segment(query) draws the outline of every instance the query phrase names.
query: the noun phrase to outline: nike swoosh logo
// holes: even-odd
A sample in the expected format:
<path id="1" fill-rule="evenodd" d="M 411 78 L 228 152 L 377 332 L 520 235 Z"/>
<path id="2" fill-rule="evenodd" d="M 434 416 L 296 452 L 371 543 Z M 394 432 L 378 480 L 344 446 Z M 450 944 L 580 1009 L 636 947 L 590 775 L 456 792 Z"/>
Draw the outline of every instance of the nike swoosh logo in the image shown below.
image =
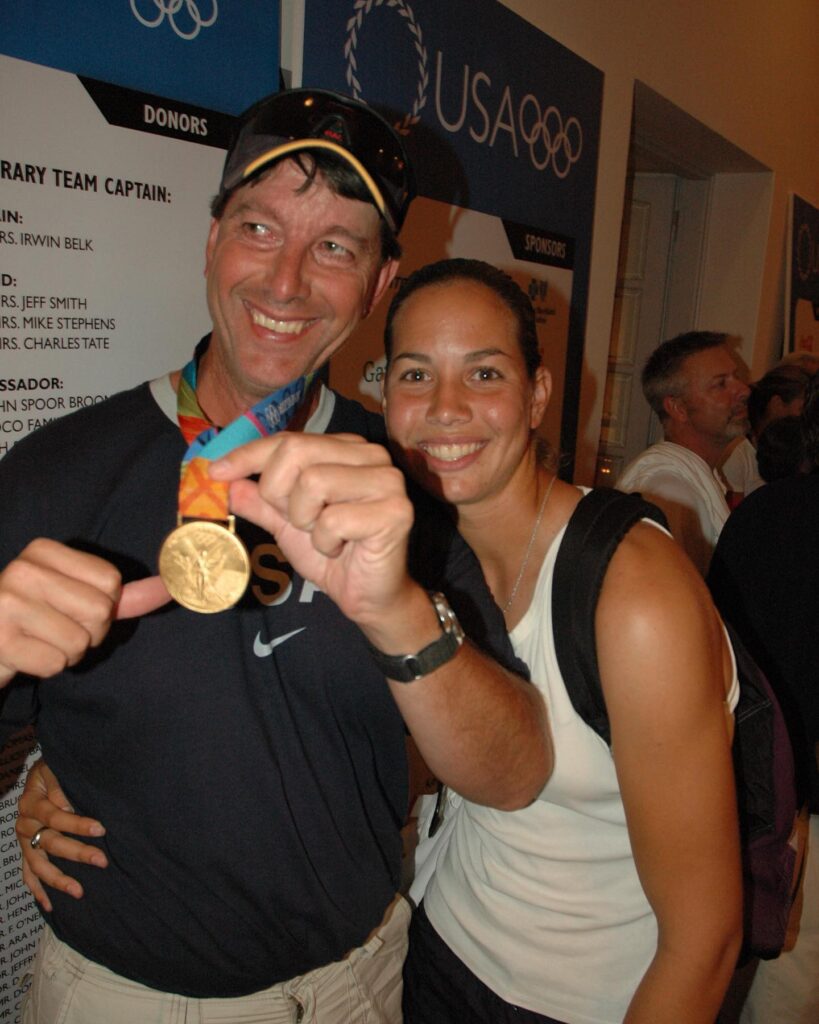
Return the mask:
<path id="1" fill-rule="evenodd" d="M 269 642 L 262 641 L 261 637 L 261 633 L 257 633 L 253 646 L 254 654 L 258 657 L 263 658 L 271 655 L 274 649 L 283 643 L 304 630 L 307 627 L 302 627 L 291 632 L 276 638 Z"/>

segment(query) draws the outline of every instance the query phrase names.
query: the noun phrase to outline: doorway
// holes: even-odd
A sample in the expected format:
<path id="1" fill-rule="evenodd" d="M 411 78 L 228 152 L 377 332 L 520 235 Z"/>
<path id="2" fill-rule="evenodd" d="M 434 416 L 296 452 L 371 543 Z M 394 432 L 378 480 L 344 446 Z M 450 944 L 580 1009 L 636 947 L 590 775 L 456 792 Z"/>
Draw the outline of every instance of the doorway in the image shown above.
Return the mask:
<path id="1" fill-rule="evenodd" d="M 643 397 L 639 374 L 649 354 L 665 339 L 695 329 L 723 331 L 734 340 L 739 357 L 749 363 L 756 327 L 772 188 L 771 170 L 639 82 L 635 84 L 632 135 L 607 374 L 594 484 L 612 487 L 628 462 L 661 436 L 660 424 Z"/>

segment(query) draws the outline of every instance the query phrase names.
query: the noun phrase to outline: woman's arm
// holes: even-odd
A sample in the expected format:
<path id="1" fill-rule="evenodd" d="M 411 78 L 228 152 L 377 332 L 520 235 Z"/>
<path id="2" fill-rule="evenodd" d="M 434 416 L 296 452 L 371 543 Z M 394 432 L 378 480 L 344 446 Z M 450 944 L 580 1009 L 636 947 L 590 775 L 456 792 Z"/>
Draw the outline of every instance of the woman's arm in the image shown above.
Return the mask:
<path id="1" fill-rule="evenodd" d="M 107 858 L 99 848 L 70 838 L 61 833 L 88 836 L 102 836 L 106 831 L 99 821 L 74 814 L 55 776 L 42 759 L 31 766 L 18 803 L 18 816 L 15 829 L 23 860 L 22 868 L 23 880 L 43 909 L 50 912 L 52 905 L 44 886 L 52 887 L 79 899 L 84 895 L 79 882 L 63 872 L 49 858 L 49 854 L 70 861 L 107 867 Z M 33 848 L 31 842 L 40 831 L 40 837 L 37 848 Z"/>
<path id="2" fill-rule="evenodd" d="M 733 673 L 723 629 L 700 576 L 674 542 L 648 524 L 637 524 L 615 553 L 604 581 L 596 617 L 598 661 L 612 732 L 612 748 L 636 865 L 645 892 L 658 920 L 657 952 L 634 995 L 625 1019 L 628 1024 L 675 1022 L 713 1024 L 736 962 L 741 940 L 741 875 L 736 801 L 730 747 L 723 702 Z"/>

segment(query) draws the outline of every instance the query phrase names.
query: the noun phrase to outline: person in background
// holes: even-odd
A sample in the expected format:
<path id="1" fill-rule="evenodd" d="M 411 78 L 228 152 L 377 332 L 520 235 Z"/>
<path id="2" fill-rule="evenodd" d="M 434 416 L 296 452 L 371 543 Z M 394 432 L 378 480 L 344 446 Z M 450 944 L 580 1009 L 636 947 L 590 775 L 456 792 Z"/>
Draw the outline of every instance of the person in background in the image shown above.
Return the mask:
<path id="1" fill-rule="evenodd" d="M 722 333 L 691 332 L 662 343 L 648 359 L 642 372 L 642 388 L 647 401 L 660 420 L 665 438 L 636 457 L 624 470 L 615 486 L 624 492 L 638 492 L 664 510 L 673 535 L 702 574 L 706 573 L 719 533 L 730 511 L 726 498 L 726 488 L 716 469 L 733 439 L 744 436 L 748 428 L 747 405 L 749 390 L 740 378 L 737 365 Z"/>
<path id="2" fill-rule="evenodd" d="M 790 352 L 783 356 L 782 364 L 798 366 L 811 377 L 819 373 L 819 354 L 805 350 L 799 350 Z"/>
<path id="3" fill-rule="evenodd" d="M 728 453 L 719 469 L 734 497 L 734 505 L 769 479 L 760 472 L 757 451 L 760 437 L 768 425 L 781 418 L 797 416 L 801 413 L 805 393 L 810 377 L 799 365 L 783 363 L 767 372 L 758 382 L 752 383 L 748 403 L 749 433 L 729 448 Z"/>
<path id="4" fill-rule="evenodd" d="M 819 522 L 819 378 L 814 377 L 808 390 L 801 419 L 804 448 L 811 472 L 779 480 L 754 492 L 732 513 L 719 539 L 707 580 L 720 612 L 733 626 L 768 678 L 777 695 L 788 723 L 801 790 L 808 802 L 810 819 L 799 916 L 795 944 L 774 960 L 759 962 L 740 1020 L 744 1024 L 815 1024 L 819 1019 L 819 785 L 819 655 L 816 626 L 819 621 L 819 534 L 815 525 Z"/>
<path id="5" fill-rule="evenodd" d="M 801 419 L 797 416 L 787 416 L 772 421 L 761 433 L 757 442 L 756 456 L 760 475 L 764 483 L 769 483 L 788 477 L 811 471 L 811 464 L 805 453 Z"/>
<path id="6" fill-rule="evenodd" d="M 34 886 L 48 919 L 24 1013 L 25 1024 L 144 1024 L 148 1021 L 395 1021 L 400 1019 L 401 977 L 409 909 L 397 892 L 407 798 L 406 730 L 436 775 L 479 802 L 513 810 L 531 802 L 550 774 L 551 751 L 543 704 L 535 688 L 466 640 L 457 620 L 511 668 L 519 667 L 473 556 L 439 507 L 418 495 L 413 505 L 385 447 L 382 420 L 322 386 L 315 376 L 385 293 L 398 267 L 397 237 L 414 190 L 403 144 L 388 123 L 364 104 L 320 90 L 298 90 L 266 98 L 241 117 L 226 162 L 206 244 L 204 273 L 213 328 L 184 369 L 56 421 L 18 443 L 0 463 L 3 522 L 0 546 L 0 683 L 7 686 L 2 718 L 6 730 L 35 718 L 42 752 L 81 818 L 77 831 L 98 837 L 71 880 L 58 867 L 75 842 L 59 835 L 66 810 L 44 819 L 26 841 L 52 890 Z M 169 559 L 163 580 L 152 576 L 161 546 Z M 166 583 L 184 604 L 170 603 Z"/>

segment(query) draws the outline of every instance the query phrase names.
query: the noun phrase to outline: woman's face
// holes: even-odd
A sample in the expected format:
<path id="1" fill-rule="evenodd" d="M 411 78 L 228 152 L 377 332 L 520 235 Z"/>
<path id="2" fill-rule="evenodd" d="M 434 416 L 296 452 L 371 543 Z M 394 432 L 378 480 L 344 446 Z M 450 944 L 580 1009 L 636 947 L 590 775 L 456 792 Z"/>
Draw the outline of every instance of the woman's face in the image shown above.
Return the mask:
<path id="1" fill-rule="evenodd" d="M 548 372 L 539 367 L 534 380 L 529 379 L 518 340 L 518 323 L 513 313 L 490 287 L 471 280 L 457 279 L 422 287 L 406 300 L 393 320 L 393 355 L 384 383 L 384 412 L 390 438 L 414 477 L 434 494 L 456 505 L 475 503 L 501 493 L 530 453 L 531 431 L 540 423 L 547 404 L 551 384 Z"/>

